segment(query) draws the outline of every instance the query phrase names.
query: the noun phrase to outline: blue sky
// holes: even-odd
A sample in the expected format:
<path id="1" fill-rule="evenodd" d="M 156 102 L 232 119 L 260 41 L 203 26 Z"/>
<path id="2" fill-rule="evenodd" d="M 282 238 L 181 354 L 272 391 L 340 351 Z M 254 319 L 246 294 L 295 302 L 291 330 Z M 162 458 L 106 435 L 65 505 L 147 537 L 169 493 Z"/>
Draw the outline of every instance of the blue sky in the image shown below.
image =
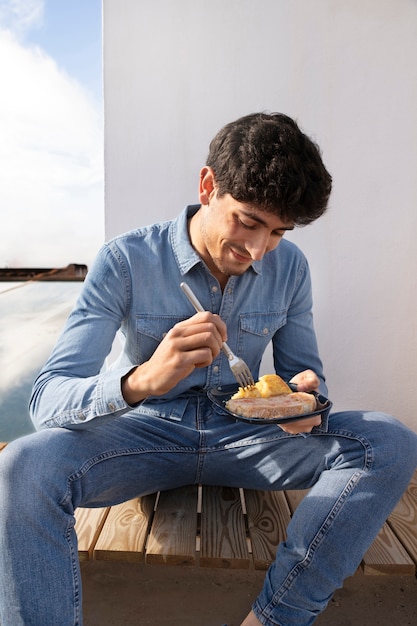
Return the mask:
<path id="1" fill-rule="evenodd" d="M 72 76 L 81 82 L 85 88 L 101 99 L 102 83 L 101 20 L 101 0 L 48 0 L 42 3 L 44 7 L 41 22 L 38 27 L 29 31 L 26 38 L 28 43 L 38 45 Z"/>
<path id="2" fill-rule="evenodd" d="M 2 223 L 0 238 L 0 266 L 62 266 L 72 262 L 90 264 L 103 240 L 104 226 L 103 121 L 101 47 L 101 0 L 0 0 L 0 80 L 2 87 L 0 107 L 0 218 Z"/>

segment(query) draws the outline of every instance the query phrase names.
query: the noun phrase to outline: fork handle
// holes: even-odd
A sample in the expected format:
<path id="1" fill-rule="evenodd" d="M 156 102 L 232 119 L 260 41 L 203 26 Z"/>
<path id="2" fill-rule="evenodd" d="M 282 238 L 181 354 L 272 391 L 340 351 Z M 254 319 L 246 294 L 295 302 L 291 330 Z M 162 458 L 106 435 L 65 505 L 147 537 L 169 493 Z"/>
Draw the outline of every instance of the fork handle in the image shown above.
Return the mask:
<path id="1" fill-rule="evenodd" d="M 202 312 L 206 311 L 187 283 L 181 281 L 180 286 L 190 302 L 194 307 L 197 312 Z M 222 349 L 225 354 L 230 361 L 233 357 L 233 354 L 230 349 L 226 342 L 222 342 Z"/>
<path id="2" fill-rule="evenodd" d="M 205 310 L 187 283 L 181 281 L 180 286 L 181 288 L 187 297 L 190 302 L 194 307 L 197 312 L 204 312 Z"/>

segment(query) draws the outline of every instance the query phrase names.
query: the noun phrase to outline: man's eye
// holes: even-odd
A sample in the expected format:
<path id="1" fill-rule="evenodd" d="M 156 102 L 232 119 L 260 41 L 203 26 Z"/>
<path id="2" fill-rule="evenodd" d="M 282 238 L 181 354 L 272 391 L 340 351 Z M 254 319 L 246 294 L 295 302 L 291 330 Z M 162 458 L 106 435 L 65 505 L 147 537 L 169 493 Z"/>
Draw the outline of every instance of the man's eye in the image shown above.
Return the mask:
<path id="1" fill-rule="evenodd" d="M 239 218 L 238 219 L 239 224 L 245 228 L 250 230 L 254 230 L 256 229 L 258 225 L 256 224 L 248 224 L 244 222 Z"/>

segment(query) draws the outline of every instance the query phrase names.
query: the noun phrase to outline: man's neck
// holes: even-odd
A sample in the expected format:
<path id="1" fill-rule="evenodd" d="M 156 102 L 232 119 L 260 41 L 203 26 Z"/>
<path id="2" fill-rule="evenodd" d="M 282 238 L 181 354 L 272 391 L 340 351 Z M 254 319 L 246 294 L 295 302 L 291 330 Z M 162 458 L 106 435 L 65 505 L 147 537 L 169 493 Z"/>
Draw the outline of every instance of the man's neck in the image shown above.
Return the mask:
<path id="1" fill-rule="evenodd" d="M 200 220 L 200 212 L 198 211 L 188 219 L 188 232 L 191 245 L 206 265 L 212 274 L 218 281 L 222 290 L 223 291 L 228 281 L 229 276 L 222 273 L 216 266 L 208 253 L 203 239 L 201 235 Z"/>

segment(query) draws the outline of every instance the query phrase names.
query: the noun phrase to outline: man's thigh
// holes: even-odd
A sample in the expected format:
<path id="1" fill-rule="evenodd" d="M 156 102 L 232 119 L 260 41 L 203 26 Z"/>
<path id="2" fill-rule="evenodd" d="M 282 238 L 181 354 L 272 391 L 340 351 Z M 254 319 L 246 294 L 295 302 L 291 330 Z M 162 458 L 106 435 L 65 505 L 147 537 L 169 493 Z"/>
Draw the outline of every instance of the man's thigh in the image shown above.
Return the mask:
<path id="1" fill-rule="evenodd" d="M 105 506 L 126 500 L 139 495 L 195 482 L 198 450 L 198 434 L 167 420 L 131 420 L 121 417 L 78 430 L 56 428 L 43 430 L 10 443 L 0 457 L 0 464 L 4 478 L 11 482 L 14 475 L 22 489 L 27 489 L 28 494 L 32 492 L 33 480 L 42 489 L 47 491 L 55 500 L 62 501 L 69 498 L 75 506 Z"/>
<path id="2" fill-rule="evenodd" d="M 324 472 L 332 469 L 365 470 L 371 460 L 377 457 L 382 447 L 387 454 L 390 445 L 395 447 L 399 438 L 408 438 L 411 434 L 395 419 L 380 413 L 352 411 L 332 414 L 327 429 L 314 429 L 311 433 L 294 435 L 283 432 L 277 425 L 245 425 L 241 427 L 237 423 L 233 436 L 213 437 L 209 439 L 201 473 L 201 482 L 240 486 L 248 488 L 277 490 L 286 489 L 305 489 L 315 484 Z"/>

